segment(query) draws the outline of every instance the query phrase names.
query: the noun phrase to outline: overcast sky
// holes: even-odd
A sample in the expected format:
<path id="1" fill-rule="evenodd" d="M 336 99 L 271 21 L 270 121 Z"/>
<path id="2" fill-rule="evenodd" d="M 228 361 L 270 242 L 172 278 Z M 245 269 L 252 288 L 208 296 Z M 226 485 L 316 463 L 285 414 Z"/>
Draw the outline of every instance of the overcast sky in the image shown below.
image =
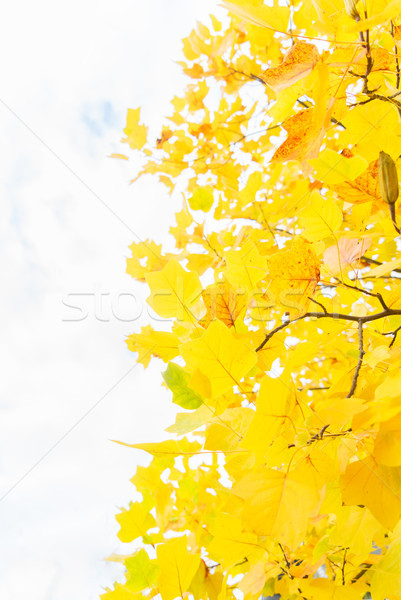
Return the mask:
<path id="1" fill-rule="evenodd" d="M 147 293 L 125 274 L 125 260 L 134 237 L 164 240 L 175 209 L 163 187 L 148 180 L 129 186 L 134 167 L 129 162 L 110 159 L 108 154 L 127 150 L 120 142 L 127 108 L 143 107 L 143 120 L 157 126 L 169 109 L 169 100 L 186 82 L 174 60 L 180 60 L 181 38 L 218 5 L 214 0 L 71 0 L 67 3 L 24 0 L 6 5 L 0 25 L 1 76 L 0 109 L 1 187 L 0 253 L 3 277 L 1 301 L 2 332 L 0 346 L 2 367 L 0 437 L 0 596 L 2 600 L 93 600 L 122 573 L 120 566 L 103 561 L 110 553 L 129 551 L 116 538 L 118 527 L 113 515 L 130 501 L 133 489 L 129 481 L 138 463 L 146 463 L 145 455 L 112 443 L 111 438 L 131 442 L 163 439 L 163 430 L 175 419 L 168 393 L 161 389 L 160 364 L 145 372 L 126 348 L 124 337 L 150 320 L 144 303 Z"/>

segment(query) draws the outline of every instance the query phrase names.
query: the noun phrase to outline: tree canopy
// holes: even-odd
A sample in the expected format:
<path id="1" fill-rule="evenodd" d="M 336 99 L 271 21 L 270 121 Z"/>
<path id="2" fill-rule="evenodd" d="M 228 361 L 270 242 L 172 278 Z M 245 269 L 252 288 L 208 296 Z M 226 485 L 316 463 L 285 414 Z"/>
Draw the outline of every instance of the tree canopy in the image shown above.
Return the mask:
<path id="1" fill-rule="evenodd" d="M 194 600 L 254 599 L 275 594 L 284 599 L 322 600 L 401 600 L 401 351 L 400 212 L 398 203 L 401 144 L 401 91 L 400 86 L 401 0 L 288 0 L 235 0 L 223 3 L 227 10 L 221 20 L 212 15 L 184 38 L 181 67 L 190 80 L 183 94 L 173 98 L 171 111 L 157 137 L 151 137 L 138 109 L 129 109 L 123 141 L 143 160 L 135 178 L 150 175 L 184 199 L 171 233 L 175 249 L 165 250 L 152 239 L 133 243 L 126 273 L 149 286 L 149 306 L 170 325 L 148 324 L 126 341 L 144 367 L 157 358 L 173 403 L 182 408 L 162 443 L 131 444 L 151 455 L 149 467 L 138 467 L 132 480 L 139 498 L 117 515 L 120 541 L 136 542 L 137 550 L 127 556 L 113 558 L 124 563 L 126 580 L 105 593 L 102 600 L 133 600 L 160 596 L 164 600 L 188 597 Z"/>

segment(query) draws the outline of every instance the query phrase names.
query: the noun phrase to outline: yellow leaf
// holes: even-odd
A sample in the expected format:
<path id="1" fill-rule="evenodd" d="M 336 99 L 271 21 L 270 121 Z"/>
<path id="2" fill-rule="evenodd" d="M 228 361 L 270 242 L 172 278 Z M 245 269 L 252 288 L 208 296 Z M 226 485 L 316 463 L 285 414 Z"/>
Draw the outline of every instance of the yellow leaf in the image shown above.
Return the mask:
<path id="1" fill-rule="evenodd" d="M 124 586 L 120 584 L 116 584 L 114 590 L 107 589 L 105 594 L 102 594 L 100 597 L 101 600 L 140 600 L 144 596 L 140 593 L 136 593 L 129 590 Z"/>
<path id="2" fill-rule="evenodd" d="M 370 270 L 367 275 L 370 277 L 380 277 L 386 275 L 390 273 L 395 269 L 399 268 L 401 265 L 401 256 L 400 258 L 387 262 L 381 265 Z"/>
<path id="3" fill-rule="evenodd" d="M 250 0 L 235 0 L 231 1 L 223 0 L 223 6 L 228 10 L 243 19 L 255 25 L 278 31 L 286 31 L 290 15 L 290 10 L 288 7 L 280 6 L 275 6 L 274 9 L 264 5 L 254 6 Z"/>
<path id="4" fill-rule="evenodd" d="M 117 153 L 113 153 L 109 156 L 112 158 L 114 158 L 124 160 L 129 160 L 129 158 L 125 155 Z"/>
<path id="5" fill-rule="evenodd" d="M 136 109 L 128 109 L 127 114 L 127 123 L 124 132 L 127 137 L 122 139 L 122 142 L 128 143 L 132 149 L 141 150 L 147 141 L 147 127 L 139 124 L 140 114 L 140 108 Z"/>
<path id="6" fill-rule="evenodd" d="M 360 600 L 363 598 L 366 591 L 365 586 L 359 584 L 359 583 L 352 585 L 340 585 L 326 578 L 317 578 L 315 579 L 308 579 L 306 582 L 302 581 L 300 585 L 302 594 L 307 596 L 308 600 Z"/>
<path id="7" fill-rule="evenodd" d="M 201 449 L 201 445 L 197 442 L 191 442 L 184 438 L 180 440 L 168 440 L 157 443 L 150 443 L 130 444 L 119 441 L 117 443 L 128 447 L 145 451 L 157 457 L 172 457 L 197 454 Z"/>
<path id="8" fill-rule="evenodd" d="M 300 225 L 304 228 L 303 236 L 308 240 L 312 242 L 319 241 L 334 234 L 340 228 L 342 221 L 342 212 L 334 200 L 331 196 L 323 197 L 318 191 L 313 191 L 310 196 L 310 200 L 306 208 L 302 210 L 299 216 Z"/>
<path id="9" fill-rule="evenodd" d="M 340 143 L 345 145 L 352 144 L 352 151 L 356 154 L 361 156 L 370 162 L 378 158 L 380 151 L 384 151 L 395 160 L 399 157 L 399 146 L 400 134 L 399 119 L 397 108 L 390 103 L 375 100 L 366 104 L 358 106 L 349 111 L 343 122 L 346 129 L 340 133 Z"/>
<path id="10" fill-rule="evenodd" d="M 289 384 L 281 377 L 274 379 L 267 375 L 262 381 L 257 400 L 257 409 L 255 414 L 244 439 L 241 445 L 255 454 L 258 461 L 262 461 L 268 448 L 279 432 L 283 430 L 283 426 L 287 419 L 291 420 L 291 413 L 294 406 L 294 402 L 293 393 Z"/>
<path id="11" fill-rule="evenodd" d="M 379 431 L 375 440 L 373 455 L 380 464 L 391 467 L 401 466 L 401 413 L 396 416 L 386 421 L 380 425 Z"/>
<path id="12" fill-rule="evenodd" d="M 261 536 L 270 535 L 293 550 L 304 541 L 309 519 L 319 502 L 319 492 L 312 474 L 309 469 L 302 466 L 288 473 L 265 468 L 260 468 L 249 473 L 233 488 L 233 493 L 239 496 L 245 500 L 243 515 L 244 521 L 256 533 Z"/>
<path id="13" fill-rule="evenodd" d="M 123 542 L 131 542 L 139 537 L 142 537 L 146 535 L 148 530 L 156 526 L 155 520 L 148 508 L 142 503 L 136 502 L 131 504 L 129 510 L 122 509 L 124 510 L 115 517 L 121 528 L 118 534 L 119 539 Z"/>
<path id="14" fill-rule="evenodd" d="M 389 308 L 400 308 L 401 292 L 401 284 L 397 284 L 390 293 L 386 294 L 384 294 L 384 296 L 386 303 Z"/>
<path id="15" fill-rule="evenodd" d="M 185 270 L 175 259 L 171 259 L 168 263 L 162 270 L 145 274 L 145 278 L 151 290 L 151 295 L 147 300 L 150 306 L 154 309 L 156 313 L 165 318 L 175 317 L 180 321 L 189 321 L 196 322 L 203 310 L 203 303 L 201 298 L 202 286 L 198 276 L 194 271 L 189 272 Z"/>
<path id="16" fill-rule="evenodd" d="M 245 558 L 254 560 L 258 557 L 265 558 L 267 553 L 257 545 L 257 537 L 254 533 L 244 532 L 243 528 L 243 524 L 240 519 L 224 513 L 217 514 L 210 527 L 210 531 L 214 538 L 209 545 L 209 553 L 212 559 L 217 561 L 222 564 L 224 568 L 229 568 Z"/>
<path id="17" fill-rule="evenodd" d="M 200 555 L 189 553 L 187 546 L 187 539 L 185 536 L 177 539 L 170 540 L 166 543 L 157 545 L 157 559 L 160 570 L 158 581 L 159 588 L 162 600 L 173 600 L 178 597 L 183 598 L 184 593 L 188 591 L 192 580 L 200 564 Z"/>
<path id="18" fill-rule="evenodd" d="M 367 506 L 378 521 L 389 529 L 393 529 L 401 517 L 401 469 L 397 467 L 393 468 L 380 465 L 370 456 L 365 459 L 356 461 L 349 464 L 344 474 L 340 479 L 344 504 Z"/>
<path id="19" fill-rule="evenodd" d="M 227 266 L 225 274 L 229 282 L 234 286 L 250 290 L 254 289 L 259 281 L 266 275 L 267 269 L 267 259 L 260 255 L 255 244 L 250 239 L 238 250 L 231 250 L 226 252 L 225 257 Z"/>
<path id="20" fill-rule="evenodd" d="M 256 353 L 234 335 L 222 322 L 217 320 L 212 322 L 200 339 L 183 344 L 180 348 L 182 357 L 191 368 L 200 370 L 210 381 L 212 398 L 216 398 L 231 390 L 235 385 L 241 389 L 241 380 L 252 368 L 256 364 L 257 358 Z"/>
<path id="21" fill-rule="evenodd" d="M 337 518 L 336 524 L 330 535 L 330 543 L 336 546 L 340 546 L 349 547 L 350 551 L 360 556 L 364 556 L 371 553 L 373 547 L 372 540 L 377 531 L 381 528 L 380 524 L 367 509 L 354 506 L 341 506 Z"/>
<path id="22" fill-rule="evenodd" d="M 318 159 L 310 159 L 309 162 L 315 170 L 315 178 L 329 185 L 336 184 L 346 180 L 353 180 L 360 176 L 368 167 L 368 162 L 363 158 L 359 156 L 354 156 L 349 158 L 326 147 L 319 155 Z"/>
<path id="23" fill-rule="evenodd" d="M 401 600 L 401 527 L 399 524 L 391 537 L 391 542 L 385 554 L 373 569 L 373 574 L 371 584 L 371 591 L 372 597 L 376 600 Z"/>
<path id="24" fill-rule="evenodd" d="M 183 435 L 196 429 L 209 422 L 213 416 L 213 410 L 203 404 L 201 407 L 191 412 L 179 413 L 177 414 L 175 424 L 167 428 L 166 431 L 170 433 L 176 433 L 179 435 Z"/>
<path id="25" fill-rule="evenodd" d="M 137 361 L 147 367 L 152 356 L 160 358 L 167 363 L 179 354 L 178 346 L 180 342 L 178 337 L 172 332 L 154 331 L 150 325 L 142 328 L 140 333 L 129 335 L 126 341 L 129 350 L 138 353 Z"/>

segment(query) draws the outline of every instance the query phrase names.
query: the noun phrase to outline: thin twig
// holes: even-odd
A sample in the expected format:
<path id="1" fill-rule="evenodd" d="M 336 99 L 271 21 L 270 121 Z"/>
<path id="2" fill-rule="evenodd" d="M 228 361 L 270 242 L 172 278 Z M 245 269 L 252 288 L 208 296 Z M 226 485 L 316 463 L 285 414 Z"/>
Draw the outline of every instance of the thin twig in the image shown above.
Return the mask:
<path id="1" fill-rule="evenodd" d="M 389 345 L 389 348 L 391 348 L 395 342 L 397 337 L 398 332 L 401 330 L 401 326 L 400 326 L 393 331 L 384 333 L 383 334 L 384 336 L 391 335 L 394 337 Z"/>
<path id="2" fill-rule="evenodd" d="M 345 572 L 346 556 L 348 548 L 345 548 L 344 550 L 344 554 L 343 559 L 341 571 L 342 573 L 342 585 L 345 586 Z"/>
<path id="3" fill-rule="evenodd" d="M 351 584 L 355 583 L 358 580 L 368 571 L 368 569 L 372 567 L 372 564 L 370 564 L 362 563 L 363 568 L 361 570 L 357 575 L 355 575 L 351 581 Z"/>
<path id="4" fill-rule="evenodd" d="M 359 346 L 359 357 L 356 369 L 354 375 L 351 388 L 347 396 L 345 397 L 349 398 L 352 397 L 355 391 L 357 386 L 358 378 L 363 361 L 363 357 L 365 353 L 363 343 L 363 323 L 361 319 L 358 322 Z"/>
<path id="5" fill-rule="evenodd" d="M 391 34 L 393 38 L 394 42 L 394 51 L 396 67 L 396 88 L 399 89 L 400 83 L 400 68 L 398 54 L 398 48 L 396 42 L 395 44 L 394 32 L 394 28 L 393 21 L 391 21 Z"/>
<path id="6" fill-rule="evenodd" d="M 321 308 L 325 314 L 327 314 L 327 310 L 324 305 L 319 302 L 311 297 L 308 297 L 309 300 L 317 305 Z"/>
<path id="7" fill-rule="evenodd" d="M 363 261 L 369 263 L 367 264 L 372 264 L 380 266 L 384 263 L 367 257 L 366 256 L 362 256 L 361 259 Z M 397 268 L 391 270 L 395 272 L 401 273 L 401 269 L 395 269 Z"/>
<path id="8" fill-rule="evenodd" d="M 395 208 L 395 204 L 394 203 L 390 203 L 389 206 L 390 213 L 392 221 L 394 228 L 399 235 L 400 233 L 400 229 L 397 225 Z"/>
<path id="9" fill-rule="evenodd" d="M 322 440 L 325 432 L 328 428 L 331 425 L 327 424 L 323 426 L 319 432 L 314 435 L 308 440 L 307 445 L 309 445 L 318 440 Z"/>
<path id="10" fill-rule="evenodd" d="M 389 308 L 386 303 L 382 296 L 379 292 L 375 293 L 365 289 L 366 288 L 359 288 L 346 283 L 337 278 L 335 278 L 339 283 L 341 285 L 348 288 L 365 294 L 378 299 L 382 306 L 385 310 L 389 309 Z"/>

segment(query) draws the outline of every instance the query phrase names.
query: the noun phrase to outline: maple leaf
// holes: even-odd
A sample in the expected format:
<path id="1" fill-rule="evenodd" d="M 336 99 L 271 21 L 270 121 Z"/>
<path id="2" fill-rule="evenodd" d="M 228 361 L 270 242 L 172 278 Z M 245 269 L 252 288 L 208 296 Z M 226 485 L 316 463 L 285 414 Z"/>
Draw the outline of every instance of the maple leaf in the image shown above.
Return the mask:
<path id="1" fill-rule="evenodd" d="M 228 327 L 234 327 L 237 319 L 244 316 L 247 304 L 247 299 L 245 294 L 236 290 L 227 282 L 219 283 L 207 287 L 202 293 L 202 297 L 207 310 L 206 314 L 200 322 L 203 327 L 207 328 L 212 321 L 217 318 L 221 321 Z"/>
<path id="2" fill-rule="evenodd" d="M 351 463 L 341 477 L 341 482 L 343 499 L 346 504 L 367 506 L 378 521 L 391 530 L 398 522 L 401 516 L 401 501 L 400 497 L 401 487 L 401 468 L 397 467 L 388 467 L 379 464 L 372 458 L 368 458 Z M 387 508 L 383 512 L 383 506 Z"/>
<path id="3" fill-rule="evenodd" d="M 304 539 L 309 519 L 319 502 L 319 492 L 315 482 L 308 477 L 304 468 L 300 468 L 287 474 L 276 470 L 261 468 L 248 474 L 238 483 L 233 487 L 233 493 L 239 496 L 245 500 L 244 511 L 244 521 L 255 532 L 262 536 L 267 535 L 273 536 L 291 549 L 295 549 Z"/>
<path id="4" fill-rule="evenodd" d="M 316 118 L 316 113 L 314 108 L 308 108 L 308 109 L 300 111 L 287 119 L 281 126 L 287 131 L 287 138 L 276 151 L 272 157 L 272 161 L 302 160 L 313 158 L 317 158 L 324 133 L 323 123 L 320 123 Z"/>
<path id="5" fill-rule="evenodd" d="M 200 554 L 192 554 L 188 552 L 186 537 L 182 537 L 176 540 L 171 540 L 163 544 L 157 545 L 157 558 L 160 571 L 158 582 L 161 596 L 163 600 L 173 600 L 177 597 L 183 597 L 184 593 L 188 591 L 192 580 L 199 566 L 200 558 Z"/>
<path id="6" fill-rule="evenodd" d="M 261 77 L 266 84 L 277 93 L 288 88 L 301 79 L 310 74 L 319 59 L 319 53 L 317 47 L 312 44 L 304 42 L 296 42 L 290 49 L 284 58 L 282 64 L 277 67 L 268 70 L 263 73 Z"/>
<path id="7" fill-rule="evenodd" d="M 126 137 L 122 139 L 122 142 L 128 143 L 132 149 L 141 150 L 145 144 L 147 140 L 147 126 L 139 124 L 140 116 L 140 108 L 136 109 L 128 109 L 127 114 L 127 124 L 124 130 Z"/>
<path id="8" fill-rule="evenodd" d="M 277 305 L 284 307 L 290 314 L 294 313 L 298 315 L 305 313 L 310 302 L 309 298 L 312 296 L 320 277 L 319 261 L 310 245 L 307 241 L 301 238 L 297 238 L 294 242 L 290 250 L 273 255 L 269 260 L 269 278 L 270 280 L 269 291 L 273 296 Z"/>
<path id="9" fill-rule="evenodd" d="M 215 398 L 230 390 L 234 385 L 241 387 L 241 380 L 252 368 L 257 361 L 256 353 L 243 342 L 235 337 L 231 332 L 220 320 L 212 322 L 200 339 L 183 344 L 180 348 L 181 354 L 189 367 L 198 369 L 209 379 L 211 387 L 211 397 Z"/>
<path id="10" fill-rule="evenodd" d="M 346 269 L 352 267 L 356 263 L 360 262 L 361 258 L 365 253 L 367 249 L 371 246 L 371 241 L 368 237 L 362 240 L 350 239 L 343 237 L 338 240 L 338 244 L 331 246 L 324 251 L 324 261 L 331 274 L 337 275 Z"/>
<path id="11" fill-rule="evenodd" d="M 162 270 L 154 272 L 147 273 L 145 278 L 151 290 L 151 295 L 147 300 L 150 306 L 154 309 L 156 313 L 165 318 L 176 317 L 180 320 L 185 320 L 195 321 L 197 317 L 203 309 L 203 304 L 200 297 L 202 290 L 202 286 L 196 273 L 185 271 L 178 261 L 171 259 Z"/>

